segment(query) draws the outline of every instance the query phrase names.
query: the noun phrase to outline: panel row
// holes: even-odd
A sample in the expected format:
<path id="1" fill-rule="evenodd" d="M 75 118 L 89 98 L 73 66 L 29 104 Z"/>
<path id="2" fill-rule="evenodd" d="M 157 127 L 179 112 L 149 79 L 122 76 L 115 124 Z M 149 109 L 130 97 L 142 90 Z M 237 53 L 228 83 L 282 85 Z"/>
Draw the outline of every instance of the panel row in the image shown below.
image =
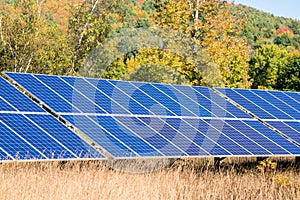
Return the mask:
<path id="1" fill-rule="evenodd" d="M 110 114 L 128 114 L 170 116 L 179 116 L 210 117 L 233 118 L 252 118 L 242 111 L 208 88 L 204 87 L 196 87 L 161 84 L 154 84 L 134 82 L 105 80 L 82 78 L 41 75 L 12 73 L 5 73 L 7 75 L 32 94 L 47 105 L 56 112 L 61 113 L 82 113 L 89 114 L 94 113 L 99 114 L 103 113 Z"/>
<path id="2" fill-rule="evenodd" d="M 217 90 L 221 92 L 229 98 L 249 111 L 254 114 L 258 117 L 262 119 L 270 119 L 291 120 L 300 120 L 300 94 L 296 92 L 287 92 L 264 90 L 251 90 L 241 89 L 217 88 Z"/>
<path id="3" fill-rule="evenodd" d="M 154 116 L 150 117 L 124 116 L 106 116 L 84 115 L 63 115 L 63 117 L 76 127 L 88 137 L 103 148 L 114 157 L 155 157 L 159 156 L 164 157 L 186 157 L 227 156 L 256 156 L 285 155 L 300 155 L 300 148 L 284 138 L 258 121 L 254 120 L 230 120 L 190 118 L 175 118 Z"/>
<path id="4" fill-rule="evenodd" d="M 28 74 L 12 73 L 5 73 L 11 78 L 37 98 L 63 117 L 114 157 L 122 158 L 135 157 L 145 157 L 224 156 L 258 156 L 281 155 L 300 155 L 299 147 L 278 134 L 250 116 L 208 88 L 204 87 L 197 87 L 108 80 Z M 233 89 L 226 89 L 216 88 L 234 101 L 262 119 L 275 119 L 296 120 L 299 116 L 299 93 L 286 93 L 255 90 Z M 298 129 L 289 125 L 291 129 L 286 135 L 299 143 Z M 273 122 L 269 120 L 271 125 L 278 126 L 282 131 L 285 124 L 275 124 L 278 120 Z"/>

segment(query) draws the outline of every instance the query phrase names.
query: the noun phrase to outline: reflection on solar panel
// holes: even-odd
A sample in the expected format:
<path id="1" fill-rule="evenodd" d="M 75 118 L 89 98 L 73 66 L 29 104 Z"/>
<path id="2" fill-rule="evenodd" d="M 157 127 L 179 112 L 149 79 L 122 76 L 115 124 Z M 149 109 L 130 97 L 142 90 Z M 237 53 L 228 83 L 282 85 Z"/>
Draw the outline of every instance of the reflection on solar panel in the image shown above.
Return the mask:
<path id="1" fill-rule="evenodd" d="M 295 92 L 284 92 L 278 91 L 258 90 L 234 89 L 224 89 L 218 88 L 217 90 L 221 92 L 229 98 L 252 113 L 253 114 L 281 132 L 299 144 L 300 144 L 300 94 Z"/>
<path id="2" fill-rule="evenodd" d="M 104 158 L 104 156 L 61 123 L 55 118 L 44 110 L 38 105 L 32 101 L 2 78 L 0 78 L 0 127 L 0 160 L 41 160 L 58 159 L 63 160 L 70 159 L 85 158 L 89 159 L 96 158 Z"/>
<path id="3" fill-rule="evenodd" d="M 208 88 L 160 84 L 106 80 L 57 76 L 13 73 L 5 73 L 12 79 L 46 105 L 72 124 L 93 141 L 114 157 L 122 158 L 135 157 L 175 157 L 236 156 L 258 156 L 281 155 L 300 155 L 300 148 L 247 114 Z"/>

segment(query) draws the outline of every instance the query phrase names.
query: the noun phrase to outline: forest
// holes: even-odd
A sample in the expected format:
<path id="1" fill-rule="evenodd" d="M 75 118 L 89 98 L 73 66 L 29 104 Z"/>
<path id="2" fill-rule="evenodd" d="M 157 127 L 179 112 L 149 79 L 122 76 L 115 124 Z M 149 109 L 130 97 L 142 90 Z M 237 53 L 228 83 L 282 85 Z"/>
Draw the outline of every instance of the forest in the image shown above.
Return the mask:
<path id="1" fill-rule="evenodd" d="M 210 0 L 83 0 L 0 0 L 0 71 L 10 71 L 30 73 L 97 77 L 103 78 L 191 85 L 281 90 L 300 91 L 300 21 L 276 16 L 228 1 Z"/>

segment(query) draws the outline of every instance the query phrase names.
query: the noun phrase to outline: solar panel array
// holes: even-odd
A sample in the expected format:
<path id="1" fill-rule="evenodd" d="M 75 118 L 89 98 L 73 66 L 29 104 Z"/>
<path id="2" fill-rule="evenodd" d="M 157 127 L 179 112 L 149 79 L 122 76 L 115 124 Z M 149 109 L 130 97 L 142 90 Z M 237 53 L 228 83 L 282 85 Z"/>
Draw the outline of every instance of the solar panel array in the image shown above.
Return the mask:
<path id="1" fill-rule="evenodd" d="M 119 81 L 59 76 L 54 76 L 31 74 L 7 73 L 5 74 L 47 106 L 54 112 L 61 116 L 82 132 L 87 137 L 101 147 L 113 157 L 118 158 L 141 157 L 170 157 L 247 156 L 295 155 L 300 155 L 300 150 L 299 146 L 288 140 L 238 108 L 207 87 L 198 87 Z"/>
<path id="2" fill-rule="evenodd" d="M 4 79 L 0 77 L 0 134 L 0 160 L 47 160 L 58 159 L 62 160 L 83 158 L 84 159 L 103 158 L 105 157 L 89 144 L 83 140 L 75 133 L 69 129 L 63 124 L 33 101 L 14 87 Z"/>
<path id="3" fill-rule="evenodd" d="M 296 92 L 268 91 L 270 90 L 257 90 L 235 89 L 228 89 L 217 88 L 218 92 L 219 91 L 236 103 L 246 109 L 253 114 L 281 132 L 299 144 L 300 144 L 300 94 Z"/>

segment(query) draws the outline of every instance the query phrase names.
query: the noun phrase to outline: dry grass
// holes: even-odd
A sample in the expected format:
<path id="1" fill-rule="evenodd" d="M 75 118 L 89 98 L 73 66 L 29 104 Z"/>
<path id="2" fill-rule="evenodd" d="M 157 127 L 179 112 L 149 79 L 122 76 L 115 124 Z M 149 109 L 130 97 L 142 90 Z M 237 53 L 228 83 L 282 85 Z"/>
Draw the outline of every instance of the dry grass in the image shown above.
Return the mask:
<path id="1" fill-rule="evenodd" d="M 111 170 L 96 162 L 86 162 L 68 163 L 63 166 L 56 162 L 48 163 L 35 163 L 1 164 L 0 169 L 1 180 L 0 183 L 0 199 L 112 199 L 227 199 L 261 199 L 265 200 L 282 199 L 300 199 L 300 188 L 297 188 L 300 180 L 300 172 L 296 169 L 288 166 L 284 169 L 275 171 L 270 174 L 263 174 L 259 173 L 251 162 L 246 165 L 241 160 L 238 165 L 231 161 L 224 161 L 223 166 L 218 170 L 214 169 L 206 161 L 192 160 L 186 161 L 178 161 L 173 167 L 152 173 L 140 174 L 125 173 Z M 271 177 L 283 177 L 283 180 L 275 181 Z M 283 163 L 281 168 L 284 168 Z"/>

